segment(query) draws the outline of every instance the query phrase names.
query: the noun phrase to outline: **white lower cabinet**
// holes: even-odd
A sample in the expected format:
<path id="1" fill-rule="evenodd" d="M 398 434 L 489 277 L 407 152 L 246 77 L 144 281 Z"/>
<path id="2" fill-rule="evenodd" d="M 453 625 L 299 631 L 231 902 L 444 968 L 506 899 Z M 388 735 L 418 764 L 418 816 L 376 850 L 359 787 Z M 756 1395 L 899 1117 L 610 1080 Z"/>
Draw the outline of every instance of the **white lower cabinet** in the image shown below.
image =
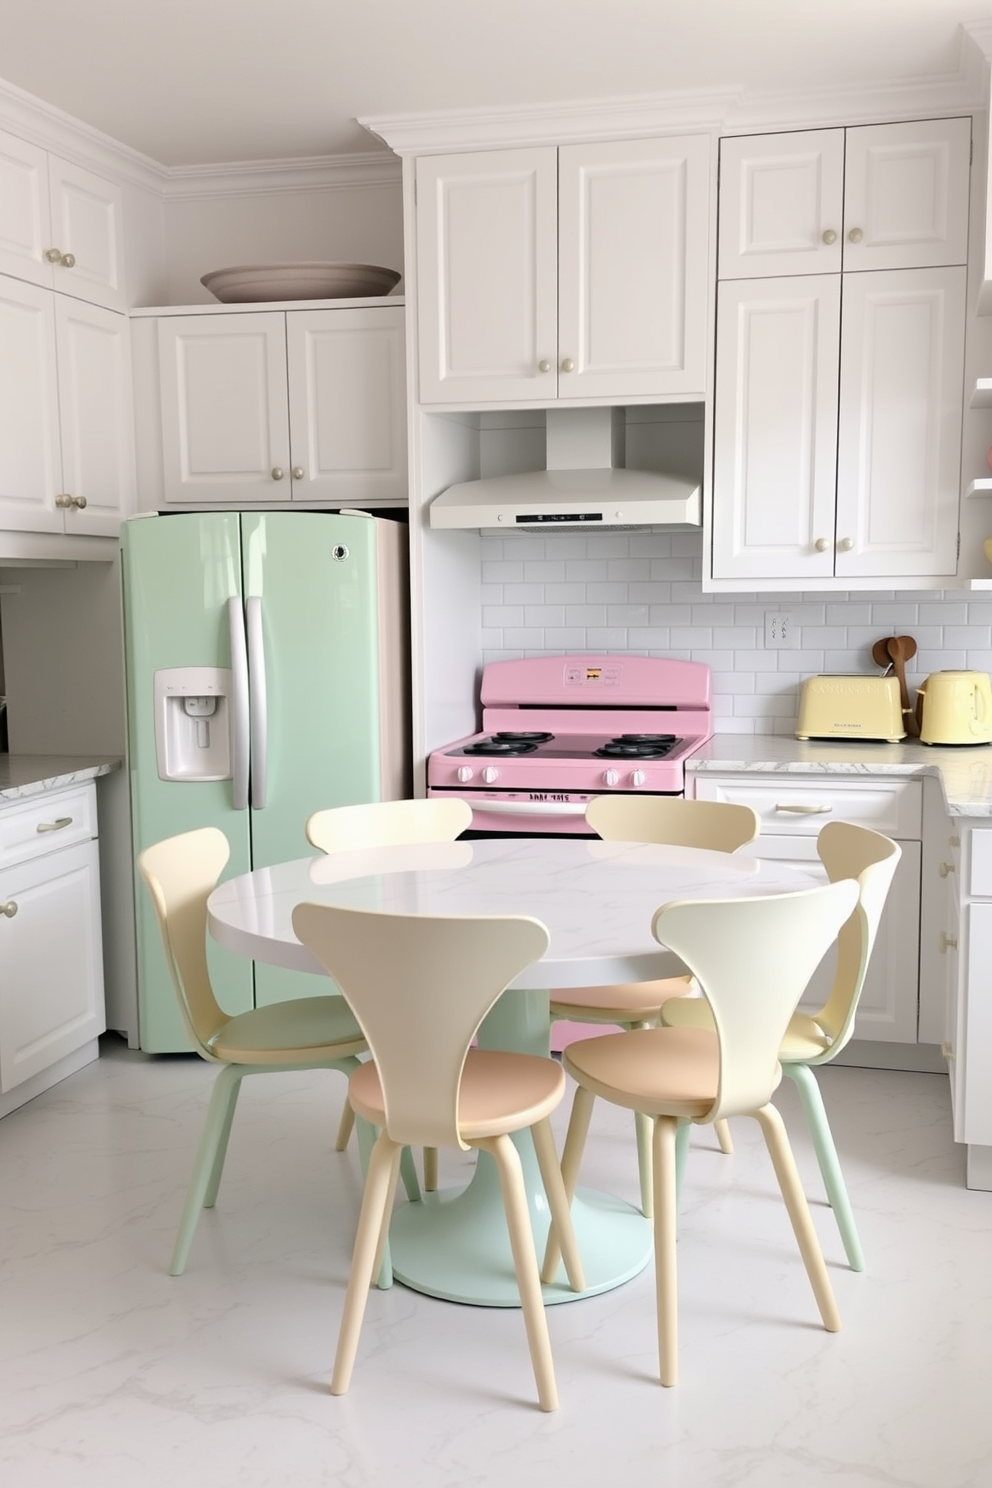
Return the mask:
<path id="1" fill-rule="evenodd" d="M 105 1028 L 98 850 L 94 785 L 48 793 L 0 809 L 0 1115 L 5 1113 L 96 1056 L 98 1036 Z"/>
<path id="2" fill-rule="evenodd" d="M 960 840 L 960 867 L 949 853 L 953 876 L 961 881 L 947 901 L 947 930 L 940 933 L 948 960 L 946 1040 L 944 1046 L 950 1072 L 955 1140 L 967 1144 L 967 1180 L 969 1188 L 992 1189 L 992 942 L 992 825 L 987 818 L 971 823 L 961 819 L 950 823 L 950 836 Z"/>
<path id="3" fill-rule="evenodd" d="M 816 849 L 816 837 L 821 827 L 830 820 L 844 820 L 876 830 L 898 841 L 903 851 L 883 914 L 857 1015 L 854 1038 L 912 1045 L 918 1040 L 922 807 L 921 782 L 874 780 L 838 783 L 821 777 L 743 774 L 723 776 L 702 772 L 692 776 L 696 798 L 750 805 L 761 817 L 761 833 L 754 843 L 740 851 L 763 858 L 789 862 L 824 877 Z M 824 959 L 801 1005 L 807 1012 L 823 1005 L 833 977 L 833 954 Z"/>

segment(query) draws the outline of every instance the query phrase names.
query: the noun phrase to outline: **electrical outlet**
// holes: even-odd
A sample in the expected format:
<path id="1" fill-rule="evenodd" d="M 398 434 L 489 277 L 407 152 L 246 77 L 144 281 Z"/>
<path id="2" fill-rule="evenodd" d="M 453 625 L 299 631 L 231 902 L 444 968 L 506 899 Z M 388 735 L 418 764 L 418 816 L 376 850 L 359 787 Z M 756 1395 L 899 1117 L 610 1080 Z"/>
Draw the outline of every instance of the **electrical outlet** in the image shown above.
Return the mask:
<path id="1" fill-rule="evenodd" d="M 791 613 L 781 612 L 765 612 L 765 644 L 767 648 L 792 649 L 798 647 L 798 629 Z"/>

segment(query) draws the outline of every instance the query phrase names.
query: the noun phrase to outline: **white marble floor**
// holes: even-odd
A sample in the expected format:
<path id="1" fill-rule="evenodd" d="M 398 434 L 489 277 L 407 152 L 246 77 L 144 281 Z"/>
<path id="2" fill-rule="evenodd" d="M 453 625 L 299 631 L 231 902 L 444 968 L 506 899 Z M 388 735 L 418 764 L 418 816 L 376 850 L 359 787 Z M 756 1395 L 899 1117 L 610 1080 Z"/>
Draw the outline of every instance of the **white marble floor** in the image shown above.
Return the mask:
<path id="1" fill-rule="evenodd" d="M 331 1150 L 344 1083 L 337 1074 L 272 1076 L 246 1081 L 217 1210 L 203 1216 L 184 1278 L 165 1272 L 212 1072 L 196 1059 L 147 1059 L 108 1037 L 101 1060 L 0 1122 L 0 1481 L 8 1488 L 287 1488 L 543 1488 L 557 1483 L 698 1488 L 984 1488 L 992 1482 L 992 1195 L 964 1189 L 962 1153 L 951 1141 L 947 1081 L 939 1076 L 829 1068 L 821 1077 L 869 1256 L 865 1274 L 848 1271 L 787 1081 L 780 1093 L 837 1292 L 845 1329 L 833 1337 L 822 1330 L 756 1128 L 735 1122 L 736 1155 L 721 1157 L 707 1132 L 697 1133 L 689 1166 L 680 1252 L 681 1383 L 672 1391 L 657 1385 L 652 1269 L 617 1291 L 548 1310 L 562 1407 L 550 1417 L 538 1411 L 519 1313 L 446 1304 L 399 1287 L 372 1294 L 351 1393 L 335 1399 L 326 1390 L 360 1189 L 356 1157 Z M 636 1174 L 629 1117 L 598 1107 L 582 1178 L 635 1200 Z M 456 1181 L 459 1160 L 450 1155 L 441 1180 Z"/>

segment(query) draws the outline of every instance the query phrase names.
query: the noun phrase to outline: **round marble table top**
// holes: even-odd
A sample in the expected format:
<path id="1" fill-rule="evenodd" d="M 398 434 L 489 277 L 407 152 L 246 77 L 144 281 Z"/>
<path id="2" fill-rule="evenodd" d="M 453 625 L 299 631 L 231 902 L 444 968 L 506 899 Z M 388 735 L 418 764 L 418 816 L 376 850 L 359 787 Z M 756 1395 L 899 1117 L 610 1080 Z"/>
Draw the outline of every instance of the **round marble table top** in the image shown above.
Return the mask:
<path id="1" fill-rule="evenodd" d="M 654 940 L 650 929 L 656 909 L 672 900 L 758 896 L 814 887 L 815 875 L 781 863 L 693 848 L 546 837 L 465 841 L 369 849 L 304 859 L 257 870 L 220 884 L 209 897 L 209 932 L 226 948 L 256 960 L 310 973 L 322 970 L 294 935 L 290 915 L 302 900 L 391 913 L 448 915 L 473 914 L 528 915 L 540 919 L 550 931 L 550 947 L 541 962 L 527 969 L 513 985 L 546 988 L 644 980 L 678 973 L 682 964 Z"/>

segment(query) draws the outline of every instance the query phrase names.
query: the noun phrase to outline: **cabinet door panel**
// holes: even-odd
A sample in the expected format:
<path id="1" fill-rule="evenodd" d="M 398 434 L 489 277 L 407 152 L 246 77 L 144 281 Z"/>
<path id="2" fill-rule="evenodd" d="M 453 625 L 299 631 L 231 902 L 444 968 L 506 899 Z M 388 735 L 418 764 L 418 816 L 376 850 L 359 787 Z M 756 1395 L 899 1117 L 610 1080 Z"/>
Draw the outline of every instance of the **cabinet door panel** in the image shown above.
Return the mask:
<path id="1" fill-rule="evenodd" d="M 85 508 L 66 508 L 65 531 L 82 534 L 116 536 L 133 499 L 134 481 L 133 425 L 128 322 L 126 317 L 64 296 L 56 296 L 56 318 L 64 491 L 87 502 Z"/>
<path id="2" fill-rule="evenodd" d="M 48 291 L 9 278 L 0 283 L 0 525 L 3 529 L 62 533 L 63 515 L 53 502 L 61 491 L 62 479 L 58 418 L 58 398 L 53 297 Z"/>
<path id="3" fill-rule="evenodd" d="M 718 301 L 713 506 L 713 574 L 715 578 L 829 576 L 833 571 L 840 276 L 815 276 L 777 281 L 726 281 L 719 286 Z"/>
<path id="4" fill-rule="evenodd" d="M 378 310 L 299 311 L 286 314 L 292 466 L 304 474 L 293 478 L 293 497 L 298 500 L 359 501 L 404 501 L 407 493 L 404 340 L 404 310 L 400 307 Z"/>
<path id="5" fill-rule="evenodd" d="M 575 363 L 573 372 L 559 372 L 559 397 L 616 397 L 705 392 L 708 259 L 709 139 L 703 135 L 560 148 L 559 155 L 559 367 L 568 358 Z"/>
<path id="6" fill-rule="evenodd" d="M 835 129 L 725 138 L 720 146 L 719 279 L 838 272 L 841 266 L 844 169 L 844 130 Z M 824 242 L 824 234 L 833 235 L 833 242 Z"/>
<path id="7" fill-rule="evenodd" d="M 902 577 L 955 574 L 957 549 L 965 296 L 965 269 L 911 270 L 845 276 L 841 363 L 841 398 L 838 455 L 837 576 Z"/>
<path id="8" fill-rule="evenodd" d="M 847 130 L 844 250 L 844 271 L 954 265 L 967 263 L 971 120 L 960 118 L 860 127 Z M 851 242 L 852 232 L 861 236 Z"/>
<path id="9" fill-rule="evenodd" d="M 71 267 L 55 264 L 53 286 L 60 291 L 111 309 L 124 310 L 126 306 L 123 265 L 122 193 L 116 185 L 80 167 L 50 156 L 49 167 L 52 231 L 55 244 L 63 254 L 71 254 L 76 260 Z"/>
<path id="10" fill-rule="evenodd" d="M 988 1077 L 992 1054 L 992 1000 L 989 996 L 989 968 L 992 964 L 992 903 L 974 903 L 966 906 L 964 922 L 966 941 L 961 974 L 963 978 L 963 996 L 958 1011 L 955 1070 L 958 1096 L 955 1106 L 955 1140 L 973 1144 L 992 1145 L 992 1080 Z"/>
<path id="11" fill-rule="evenodd" d="M 165 500 L 179 504 L 289 501 L 291 495 L 285 330 L 285 316 L 280 312 L 254 312 L 220 319 L 193 316 L 165 318 L 158 325 L 163 438 Z M 274 469 L 282 471 L 281 479 L 273 479 Z"/>
<path id="12" fill-rule="evenodd" d="M 427 403 L 469 401 L 547 401 L 556 397 L 557 333 L 557 152 L 550 147 L 530 150 L 491 151 L 418 159 L 416 166 L 420 402 Z M 548 373 L 538 371 L 541 360 L 550 363 Z"/>
<path id="13" fill-rule="evenodd" d="M 52 247 L 50 232 L 47 155 L 44 150 L 5 132 L 0 132 L 0 271 L 45 287 L 52 287 L 53 267 L 45 258 L 45 251 Z"/>
<path id="14" fill-rule="evenodd" d="M 17 905 L 16 915 L 0 920 L 0 1089 L 6 1092 L 98 1036 L 105 1029 L 97 843 L 92 841 L 0 872 L 0 900 Z"/>

